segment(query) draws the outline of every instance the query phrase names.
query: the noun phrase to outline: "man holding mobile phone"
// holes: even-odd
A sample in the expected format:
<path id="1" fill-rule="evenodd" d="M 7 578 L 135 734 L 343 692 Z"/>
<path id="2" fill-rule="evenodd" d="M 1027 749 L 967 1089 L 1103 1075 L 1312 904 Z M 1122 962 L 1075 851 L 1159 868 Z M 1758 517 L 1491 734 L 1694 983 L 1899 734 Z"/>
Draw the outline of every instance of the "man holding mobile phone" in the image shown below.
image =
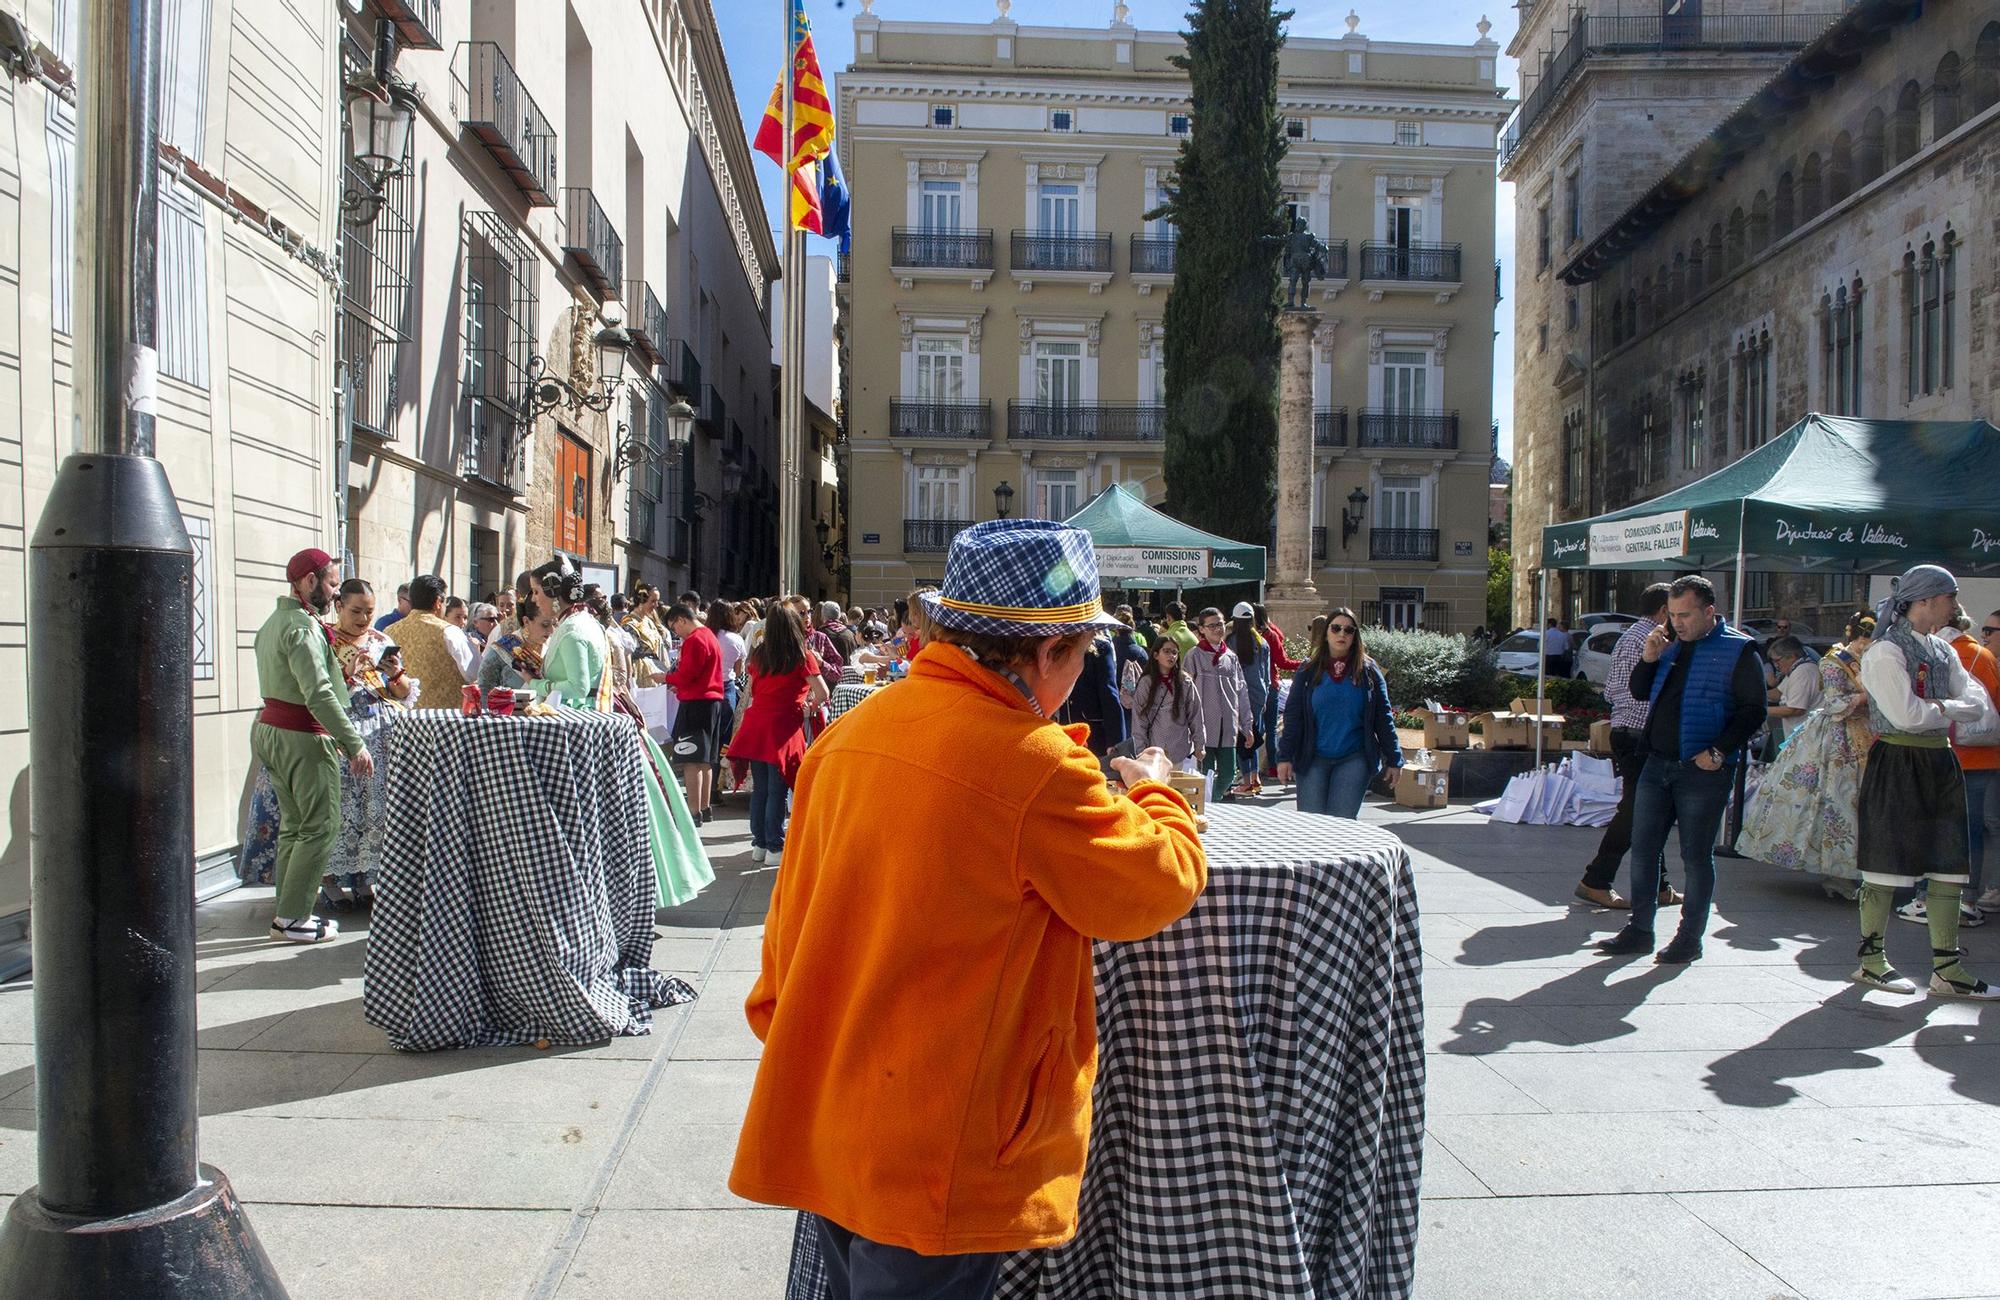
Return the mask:
<path id="1" fill-rule="evenodd" d="M 1619 934 L 1597 946 L 1607 956 L 1634 954 L 1652 949 L 1662 849 L 1668 829 L 1677 824 L 1686 883 L 1680 926 L 1674 939 L 1655 956 L 1661 964 L 1683 964 L 1699 959 L 1715 886 L 1714 848 L 1736 765 L 1748 740 L 1766 721 L 1766 687 L 1753 639 L 1730 627 L 1716 610 L 1714 588 L 1706 579 L 1690 574 L 1669 587 L 1668 622 L 1650 632 L 1629 680 L 1632 696 L 1651 700 L 1640 748 L 1645 757 L 1634 802 L 1632 841 L 1633 896 L 1630 921 Z"/>

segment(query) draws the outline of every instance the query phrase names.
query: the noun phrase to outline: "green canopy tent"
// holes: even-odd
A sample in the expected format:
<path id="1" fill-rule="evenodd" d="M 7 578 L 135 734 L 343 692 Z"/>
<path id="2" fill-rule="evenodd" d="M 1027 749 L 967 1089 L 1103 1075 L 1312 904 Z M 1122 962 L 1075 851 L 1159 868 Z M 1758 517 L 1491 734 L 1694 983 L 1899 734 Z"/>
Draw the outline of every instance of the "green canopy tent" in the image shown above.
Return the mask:
<path id="1" fill-rule="evenodd" d="M 1265 548 L 1219 537 L 1187 525 L 1146 504 L 1138 490 L 1127 484 L 1116 484 L 1099 493 L 1064 522 L 1090 532 L 1102 583 L 1130 589 L 1153 590 L 1260 582 L 1265 578 Z"/>
<path id="2" fill-rule="evenodd" d="M 1543 532 L 1538 628 L 1547 625 L 1548 569 L 1734 571 L 1734 621 L 1740 623 L 1745 572 L 1899 573 L 1920 562 L 1941 563 L 1959 575 L 2000 573 L 2000 429 L 1985 421 L 1929 422 L 1856 419 L 1808 414 L 1786 432 L 1711 475 L 1643 503 L 1583 520 L 1549 525 Z"/>

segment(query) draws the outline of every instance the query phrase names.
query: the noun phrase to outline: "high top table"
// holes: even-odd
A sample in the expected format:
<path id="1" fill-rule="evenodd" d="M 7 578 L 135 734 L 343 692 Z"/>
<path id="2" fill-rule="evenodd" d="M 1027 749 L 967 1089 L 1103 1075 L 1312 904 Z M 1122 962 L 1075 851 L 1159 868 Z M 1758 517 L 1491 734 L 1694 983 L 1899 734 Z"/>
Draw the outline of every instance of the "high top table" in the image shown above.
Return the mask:
<path id="1" fill-rule="evenodd" d="M 1017 1253 L 1002 1267 L 999 1300 L 1176 1300 L 1204 1296 L 1274 1300 L 1401 1300 L 1412 1291 L 1424 1114 L 1424 1063 L 1418 905 L 1408 853 L 1389 833 L 1348 820 L 1263 807 L 1211 805 L 1208 888 L 1189 915 L 1150 940 L 1094 945 L 1100 1057 L 1078 1235 L 1062 1248 Z M 821 1300 L 827 1293 L 816 1227 L 801 1215 L 787 1290 L 790 1300 Z"/>
<path id="2" fill-rule="evenodd" d="M 648 836 L 646 755 L 637 729 L 625 715 L 558 708 L 554 717 L 463 716 L 454 710 L 396 712 L 388 736 L 387 832 L 377 876 L 364 976 L 364 1014 L 399 1050 L 528 1043 L 588 1043 L 650 1031 L 651 1009 L 691 1001 L 697 996 L 686 982 L 651 969 L 658 887 Z"/>

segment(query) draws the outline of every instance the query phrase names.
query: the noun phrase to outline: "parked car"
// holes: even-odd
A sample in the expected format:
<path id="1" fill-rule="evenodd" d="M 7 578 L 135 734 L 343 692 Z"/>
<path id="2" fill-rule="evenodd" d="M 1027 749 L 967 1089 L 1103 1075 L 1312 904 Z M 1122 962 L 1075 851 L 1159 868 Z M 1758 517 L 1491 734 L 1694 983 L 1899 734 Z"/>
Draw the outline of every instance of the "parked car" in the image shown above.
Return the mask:
<path id="1" fill-rule="evenodd" d="M 1595 612 L 1582 614 L 1577 621 L 1577 626 L 1587 634 L 1603 625 L 1613 623 L 1627 625 L 1639 621 L 1637 616 L 1618 612 Z"/>
<path id="2" fill-rule="evenodd" d="M 1574 654 L 1574 677 L 1587 680 L 1601 687 L 1607 684 L 1612 654 L 1616 645 L 1630 626 L 1629 622 L 1610 622 L 1600 624 L 1586 635 L 1580 647 Z"/>
<path id="3" fill-rule="evenodd" d="M 1501 671 L 1530 676 L 1535 675 L 1541 659 L 1541 637 L 1539 631 L 1522 628 L 1504 638 L 1495 647 L 1496 662 Z"/>

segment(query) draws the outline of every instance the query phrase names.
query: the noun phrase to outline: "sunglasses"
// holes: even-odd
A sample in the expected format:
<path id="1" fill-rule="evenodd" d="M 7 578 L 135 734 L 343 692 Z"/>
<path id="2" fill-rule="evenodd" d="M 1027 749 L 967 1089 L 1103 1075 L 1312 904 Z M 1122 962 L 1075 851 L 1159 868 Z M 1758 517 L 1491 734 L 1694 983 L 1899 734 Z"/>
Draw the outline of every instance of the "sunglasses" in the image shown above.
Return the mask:
<path id="1" fill-rule="evenodd" d="M 1358 632 L 1358 628 L 1351 625 L 1330 625 L 1328 630 L 1330 635 L 1353 635 Z"/>
<path id="2" fill-rule="evenodd" d="M 1982 626 L 1982 634 L 1988 636 L 2000 634 L 2000 626 L 1988 625 Z"/>

